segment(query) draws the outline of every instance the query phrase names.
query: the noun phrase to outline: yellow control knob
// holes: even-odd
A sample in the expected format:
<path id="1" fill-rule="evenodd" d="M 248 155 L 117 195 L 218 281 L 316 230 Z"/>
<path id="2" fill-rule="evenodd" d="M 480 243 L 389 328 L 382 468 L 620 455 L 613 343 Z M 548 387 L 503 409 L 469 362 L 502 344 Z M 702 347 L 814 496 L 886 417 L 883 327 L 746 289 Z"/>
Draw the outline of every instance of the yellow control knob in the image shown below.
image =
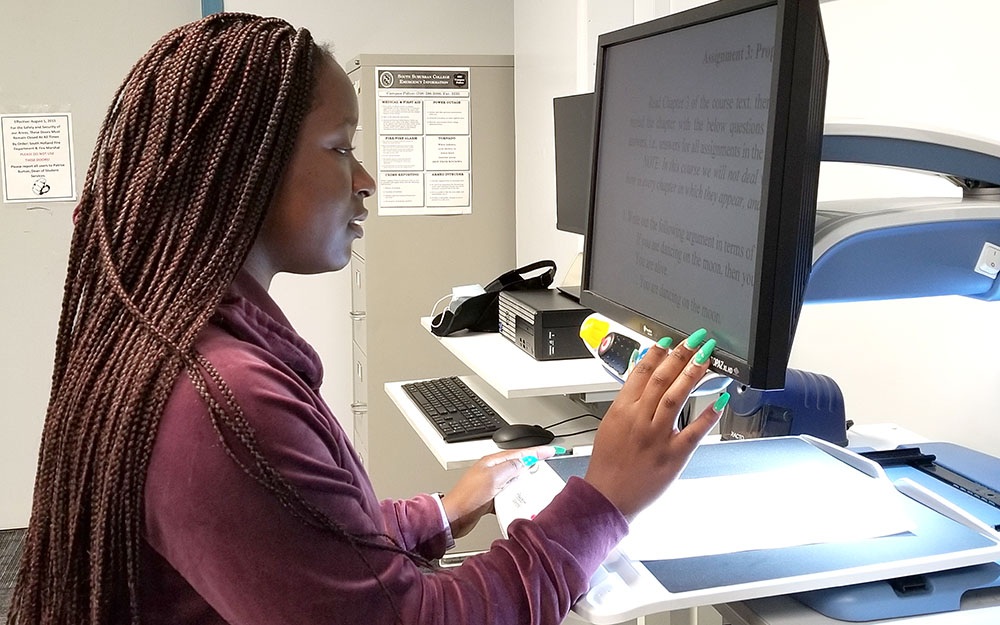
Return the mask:
<path id="1" fill-rule="evenodd" d="M 580 332 L 580 336 L 591 348 L 596 349 L 600 344 L 603 338 L 608 334 L 610 327 L 608 322 L 592 317 L 588 317 L 581 325 Z"/>

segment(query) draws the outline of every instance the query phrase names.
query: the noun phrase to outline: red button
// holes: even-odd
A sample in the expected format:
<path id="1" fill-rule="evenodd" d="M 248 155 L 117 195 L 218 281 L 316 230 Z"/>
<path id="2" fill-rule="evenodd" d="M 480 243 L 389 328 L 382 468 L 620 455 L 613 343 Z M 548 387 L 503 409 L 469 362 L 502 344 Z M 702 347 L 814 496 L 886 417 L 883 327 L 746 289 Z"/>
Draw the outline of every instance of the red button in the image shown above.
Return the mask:
<path id="1" fill-rule="evenodd" d="M 614 338 L 612 334 L 608 334 L 603 340 L 599 348 L 599 353 L 601 354 L 605 353 L 610 346 Z"/>

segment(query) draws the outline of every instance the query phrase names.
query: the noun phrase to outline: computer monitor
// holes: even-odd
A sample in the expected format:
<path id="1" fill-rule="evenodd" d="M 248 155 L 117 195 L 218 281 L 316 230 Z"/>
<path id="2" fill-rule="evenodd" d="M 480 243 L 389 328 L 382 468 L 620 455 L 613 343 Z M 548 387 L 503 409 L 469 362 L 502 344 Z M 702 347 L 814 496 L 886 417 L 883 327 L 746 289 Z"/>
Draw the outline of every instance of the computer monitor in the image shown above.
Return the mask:
<path id="1" fill-rule="evenodd" d="M 554 145 L 556 192 L 556 226 L 559 230 L 584 235 L 586 231 L 589 203 L 590 178 L 592 158 L 591 154 L 594 120 L 593 106 L 594 96 L 593 92 L 553 98 Z"/>
<path id="2" fill-rule="evenodd" d="M 677 342 L 704 326 L 718 342 L 710 368 L 746 385 L 762 389 L 781 388 L 811 261 L 828 63 L 828 55 L 817 0 L 725 0 L 600 36 L 598 48 L 592 182 L 581 303 L 651 338 L 670 336 Z"/>

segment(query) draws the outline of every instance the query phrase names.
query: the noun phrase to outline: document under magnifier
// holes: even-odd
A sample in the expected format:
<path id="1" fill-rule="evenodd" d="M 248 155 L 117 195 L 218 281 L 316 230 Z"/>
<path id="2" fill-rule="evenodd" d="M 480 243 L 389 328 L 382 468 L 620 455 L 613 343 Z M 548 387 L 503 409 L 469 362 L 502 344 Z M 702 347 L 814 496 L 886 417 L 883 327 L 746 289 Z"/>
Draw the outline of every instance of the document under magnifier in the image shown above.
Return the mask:
<path id="1" fill-rule="evenodd" d="M 816 438 L 800 436 L 721 442 L 701 445 L 672 489 L 693 491 L 697 484 L 707 485 L 709 493 L 697 503 L 678 510 L 657 502 L 643 513 L 653 512 L 655 516 L 633 522 L 661 528 L 660 534 L 638 527 L 639 544 L 632 534 L 614 550 L 591 579 L 590 588 L 573 608 L 584 619 L 597 624 L 615 623 L 647 614 L 885 579 L 993 562 L 1000 556 L 1000 533 L 919 484 L 906 479 L 891 482 L 879 464 Z M 511 483 L 495 500 L 496 513 L 504 533 L 514 520 L 531 518 L 551 501 L 571 476 L 584 476 L 590 457 L 574 456 L 549 460 Z M 794 492 L 772 493 L 768 497 L 785 496 L 780 511 L 761 504 L 747 509 L 745 493 L 737 500 L 718 495 L 728 479 L 747 486 L 756 476 L 761 482 L 758 492 L 765 492 L 774 484 L 792 485 Z M 829 498 L 827 509 L 845 506 L 849 512 L 834 524 L 818 518 L 819 531 L 794 526 L 808 519 L 823 498 Z M 859 522 L 839 526 L 860 509 L 869 511 Z M 714 524 L 716 537 L 699 529 Z M 863 502 L 849 500 L 853 491 L 857 491 Z M 838 474 L 851 485 L 836 484 Z"/>

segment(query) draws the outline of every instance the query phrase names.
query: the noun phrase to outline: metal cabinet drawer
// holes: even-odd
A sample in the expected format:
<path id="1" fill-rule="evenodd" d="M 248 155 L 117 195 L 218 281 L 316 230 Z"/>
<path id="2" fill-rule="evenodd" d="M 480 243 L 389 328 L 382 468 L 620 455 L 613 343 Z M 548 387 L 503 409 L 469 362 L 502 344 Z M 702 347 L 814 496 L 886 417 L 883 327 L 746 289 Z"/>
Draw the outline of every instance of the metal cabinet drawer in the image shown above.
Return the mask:
<path id="1" fill-rule="evenodd" d="M 354 343 L 366 354 L 368 350 L 367 340 L 366 307 L 366 262 L 358 256 L 352 254 L 351 267 L 351 310 L 349 314 L 352 321 L 352 335 Z"/>
<path id="2" fill-rule="evenodd" d="M 367 373 L 367 357 L 359 348 L 356 344 L 352 346 L 353 352 L 353 389 L 352 402 L 367 404 L 368 400 Z"/>

